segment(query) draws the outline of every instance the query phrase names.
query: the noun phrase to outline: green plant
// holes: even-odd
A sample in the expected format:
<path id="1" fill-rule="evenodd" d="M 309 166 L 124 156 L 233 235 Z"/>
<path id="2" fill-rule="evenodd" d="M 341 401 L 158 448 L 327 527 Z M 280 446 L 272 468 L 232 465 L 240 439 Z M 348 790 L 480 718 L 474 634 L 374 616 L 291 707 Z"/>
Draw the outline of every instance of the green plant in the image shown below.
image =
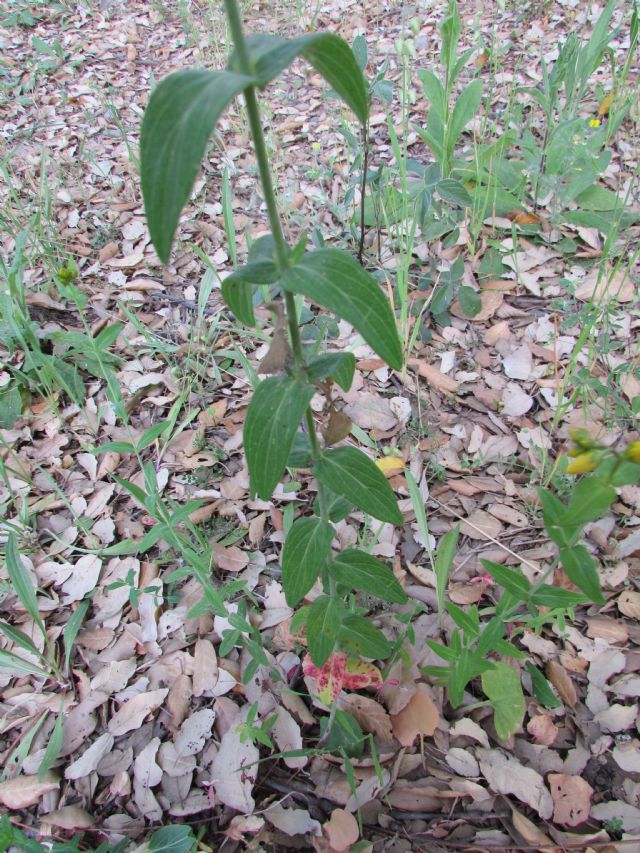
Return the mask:
<path id="1" fill-rule="evenodd" d="M 636 441 L 621 452 L 613 451 L 591 440 L 585 432 L 579 430 L 572 433 L 574 443 L 569 453 L 572 460 L 564 470 L 569 474 L 591 473 L 575 485 L 567 502 L 562 502 L 550 489 L 538 488 L 545 531 L 557 549 L 557 557 L 535 583 L 531 583 L 521 569 L 514 569 L 486 560 L 480 561 L 497 585 L 499 592 L 495 606 L 483 608 L 473 605 L 467 611 L 448 601 L 445 607 L 455 626 L 446 645 L 435 641 L 427 641 L 432 650 L 447 663 L 443 666 L 427 666 L 422 671 L 446 686 L 450 702 L 455 707 L 462 704 L 464 691 L 470 681 L 480 675 L 482 689 L 494 709 L 494 723 L 499 737 L 506 738 L 519 728 L 525 713 L 525 702 L 518 671 L 502 658 L 521 660 L 531 680 L 531 690 L 544 707 L 555 707 L 559 702 L 543 675 L 514 643 L 520 633 L 528 629 L 538 631 L 547 623 L 563 625 L 576 606 L 592 603 L 604 604 L 596 562 L 581 540 L 585 525 L 602 517 L 616 499 L 616 487 L 640 481 L 640 442 Z M 578 592 L 546 582 L 560 565 Z M 487 623 L 482 623 L 481 616 L 489 616 Z"/>
<path id="2" fill-rule="evenodd" d="M 245 420 L 244 443 L 252 493 L 268 500 L 288 467 L 310 467 L 319 487 L 312 511 L 293 520 L 281 556 L 283 584 L 288 604 L 299 606 L 319 577 L 324 591 L 309 605 L 297 611 L 296 626 L 305 625 L 310 657 L 317 668 L 326 664 L 336 649 L 346 655 L 385 658 L 391 653 L 391 643 L 358 611 L 351 591 L 361 589 L 388 602 L 405 602 L 405 593 L 389 568 L 365 552 L 350 548 L 332 558 L 333 525 L 354 507 L 391 524 L 403 523 L 395 497 L 384 475 L 367 455 L 352 446 L 331 447 L 328 439 L 322 447 L 309 403 L 317 388 L 327 389 L 332 380 L 347 390 L 351 384 L 356 360 L 351 353 L 310 354 L 302 342 L 298 320 L 301 300 L 304 296 L 350 322 L 374 350 L 393 368 L 402 369 L 402 352 L 392 312 L 376 281 L 349 255 L 329 247 L 307 252 L 305 236 L 293 248 L 285 243 L 272 185 L 256 92 L 267 85 L 300 54 L 310 61 L 365 126 L 368 118 L 369 96 L 363 75 L 349 46 L 332 33 L 316 33 L 289 40 L 267 35 L 244 37 L 236 0 L 224 0 L 235 49 L 225 71 L 189 70 L 170 75 L 155 88 L 144 115 L 141 140 L 141 175 L 145 208 L 152 240 L 161 259 L 166 262 L 182 208 L 187 201 L 208 140 L 222 111 L 235 96 L 243 93 L 272 233 L 253 243 L 248 263 L 223 280 L 223 295 L 230 308 L 243 323 L 254 327 L 253 287 L 276 284 L 283 295 L 274 313 L 277 318 L 271 352 L 270 376 L 255 387 Z M 302 420 L 307 430 L 298 430 Z"/>
<path id="3" fill-rule="evenodd" d="M 430 105 L 425 128 L 417 126 L 416 130 L 429 147 L 440 166 L 442 178 L 447 179 L 451 177 L 455 147 L 464 129 L 475 116 L 478 110 L 482 96 L 482 82 L 478 80 L 470 81 L 452 104 L 453 86 L 473 51 L 469 49 L 458 55 L 457 51 L 461 32 L 461 26 L 456 0 L 449 0 L 449 13 L 440 26 L 442 41 L 440 58 L 444 69 L 444 76 L 442 82 L 431 70 L 423 70 L 419 72 L 425 93 Z"/>

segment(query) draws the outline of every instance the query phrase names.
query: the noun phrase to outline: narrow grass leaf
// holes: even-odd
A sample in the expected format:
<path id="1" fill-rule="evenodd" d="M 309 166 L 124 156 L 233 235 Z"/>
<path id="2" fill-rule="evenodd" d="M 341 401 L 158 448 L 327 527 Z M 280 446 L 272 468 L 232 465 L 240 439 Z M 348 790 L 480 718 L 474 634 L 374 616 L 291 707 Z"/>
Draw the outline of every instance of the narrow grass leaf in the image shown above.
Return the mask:
<path id="1" fill-rule="evenodd" d="M 65 654 L 65 673 L 69 673 L 70 658 L 75 640 L 84 622 L 90 604 L 89 600 L 85 599 L 78 603 L 75 610 L 67 621 L 63 630 L 63 638 Z"/>
<path id="2" fill-rule="evenodd" d="M 297 429 L 314 392 L 314 388 L 304 382 L 288 377 L 274 377 L 263 380 L 255 390 L 246 415 L 244 427 L 244 445 L 252 490 L 264 500 L 269 500 L 284 471 Z"/>
<path id="3" fill-rule="evenodd" d="M 501 587 L 509 592 L 519 601 L 527 601 L 531 587 L 530 583 L 524 575 L 518 570 L 511 569 L 483 558 L 481 562 L 486 571 L 488 571 L 494 579 Z"/>
<path id="4" fill-rule="evenodd" d="M 448 531 L 441 539 L 438 547 L 434 564 L 434 571 L 436 579 L 436 590 L 438 606 L 438 611 L 441 622 L 444 612 L 444 600 L 445 592 L 450 574 L 452 569 L 460 530 L 459 523 L 455 527 Z"/>
<path id="5" fill-rule="evenodd" d="M 542 705 L 548 708 L 552 708 L 562 707 L 562 702 L 554 693 L 549 682 L 537 667 L 536 667 L 528 660 L 525 665 L 525 669 L 531 678 L 533 692 L 535 696 Z"/>
<path id="6" fill-rule="evenodd" d="M 333 492 L 349 500 L 358 508 L 380 520 L 399 526 L 403 524 L 403 518 L 392 490 L 384 475 L 364 453 L 352 447 L 344 446 L 325 452 L 312 469 L 315 477 Z"/>
<path id="7" fill-rule="evenodd" d="M 54 727 L 46 747 L 38 772 L 38 777 L 39 781 L 43 780 L 47 771 L 51 768 L 58 758 L 62 749 L 63 737 L 63 704 L 61 703 L 56 719 Z"/>
<path id="8" fill-rule="evenodd" d="M 30 577 L 23 565 L 17 547 L 17 540 L 14 533 L 10 533 L 6 545 L 6 565 L 10 580 L 14 590 L 26 611 L 36 624 L 46 639 L 45 627 L 40 615 L 35 590 Z"/>
<path id="9" fill-rule="evenodd" d="M 49 677 L 50 673 L 30 662 L 10 652 L 4 650 L 0 650 L 0 669 L 5 669 L 15 675 L 16 673 L 33 674 L 45 677 Z"/>

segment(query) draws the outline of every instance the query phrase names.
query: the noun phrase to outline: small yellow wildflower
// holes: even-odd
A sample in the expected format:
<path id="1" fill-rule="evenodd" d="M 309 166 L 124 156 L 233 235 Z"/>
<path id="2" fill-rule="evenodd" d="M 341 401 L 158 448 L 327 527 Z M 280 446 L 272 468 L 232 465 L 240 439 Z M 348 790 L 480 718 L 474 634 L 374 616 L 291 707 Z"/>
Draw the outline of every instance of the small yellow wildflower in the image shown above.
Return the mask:
<path id="1" fill-rule="evenodd" d="M 599 127 L 601 123 L 600 119 L 596 118 L 592 118 L 589 122 L 589 126 L 592 128 L 597 128 Z"/>
<path id="2" fill-rule="evenodd" d="M 582 474 L 592 472 L 597 466 L 598 462 L 598 458 L 596 454 L 592 452 L 585 452 L 574 458 L 566 468 L 566 474 Z"/>
<path id="3" fill-rule="evenodd" d="M 628 446 L 625 452 L 625 456 L 632 461 L 636 463 L 640 463 L 640 440 L 636 440 Z"/>

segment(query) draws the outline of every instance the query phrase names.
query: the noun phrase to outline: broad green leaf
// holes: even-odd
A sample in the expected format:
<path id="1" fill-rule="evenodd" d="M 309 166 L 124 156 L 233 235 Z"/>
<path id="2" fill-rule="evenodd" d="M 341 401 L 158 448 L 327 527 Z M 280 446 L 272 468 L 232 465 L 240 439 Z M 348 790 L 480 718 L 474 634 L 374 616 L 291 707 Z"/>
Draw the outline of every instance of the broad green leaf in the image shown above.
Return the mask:
<path id="1" fill-rule="evenodd" d="M 519 601 L 527 601 L 531 586 L 526 577 L 518 570 L 508 568 L 504 566 L 485 559 L 481 559 L 482 565 L 491 575 L 499 585 L 510 593 Z"/>
<path id="2" fill-rule="evenodd" d="M 269 500 L 284 471 L 297 429 L 314 392 L 313 388 L 306 383 L 289 377 L 273 377 L 266 379 L 255 389 L 246 415 L 244 427 L 244 447 L 250 476 L 251 490 L 264 500 Z"/>
<path id="3" fill-rule="evenodd" d="M 334 577 L 337 582 L 346 586 L 350 589 L 362 590 L 389 603 L 403 603 L 407 601 L 407 596 L 392 571 L 383 563 L 371 555 L 356 549 L 346 549 L 339 553 L 329 567 L 330 574 Z"/>
<path id="4" fill-rule="evenodd" d="M 394 316 L 386 298 L 377 282 L 350 255 L 335 249 L 322 249 L 305 255 L 300 262 L 285 272 L 280 281 L 281 287 L 304 296 L 335 313 L 354 326 L 376 353 L 395 370 L 402 370 L 402 348 L 398 335 Z"/>
<path id="5" fill-rule="evenodd" d="M 22 408 L 22 399 L 20 390 L 17 384 L 12 384 L 8 389 L 0 394 L 0 428 L 7 429 L 11 429 L 17 419 L 21 416 Z"/>
<path id="6" fill-rule="evenodd" d="M 306 634 L 308 649 L 314 664 L 321 668 L 329 657 L 334 649 L 344 612 L 342 604 L 333 598 L 323 595 L 316 599 L 311 606 L 308 613 L 306 623 Z"/>
<path id="7" fill-rule="evenodd" d="M 446 96 L 441 82 L 434 73 L 428 70 L 419 70 L 418 75 L 422 83 L 425 96 L 429 102 L 432 109 L 435 109 L 442 122 L 444 123 L 446 112 Z"/>
<path id="8" fill-rule="evenodd" d="M 458 139 L 463 130 L 475 116 L 478 110 L 482 96 L 482 80 L 474 80 L 464 89 L 457 99 L 450 121 L 448 128 L 448 137 L 449 153 L 452 153 Z"/>
<path id="9" fill-rule="evenodd" d="M 169 825 L 155 831 L 147 843 L 149 853 L 190 853 L 196 847 L 196 840 L 190 826 L 180 825 Z"/>
<path id="10" fill-rule="evenodd" d="M 255 82 L 250 77 L 225 71 L 211 71 L 200 69 L 191 69 L 177 72 L 168 76 L 153 91 L 143 118 L 140 142 L 140 163 L 142 191 L 150 235 L 159 257 L 164 263 L 168 262 L 172 242 L 182 209 L 187 202 L 205 152 L 207 142 L 220 116 L 230 101 L 245 88 Z"/>
<path id="11" fill-rule="evenodd" d="M 310 360 L 307 367 L 307 375 L 310 382 L 314 383 L 332 377 L 343 390 L 348 391 L 352 384 L 355 368 L 355 359 L 354 354 L 347 352 L 327 353 L 316 357 Z"/>
<path id="12" fill-rule="evenodd" d="M 576 197 L 575 202 L 582 208 L 589 211 L 608 211 L 624 207 L 623 201 L 616 193 L 598 184 L 594 184 L 593 186 L 585 190 Z"/>
<path id="13" fill-rule="evenodd" d="M 395 496 L 384 475 L 364 453 L 352 447 L 345 446 L 326 451 L 313 467 L 312 471 L 317 480 L 333 492 L 346 498 L 358 508 L 380 520 L 399 526 L 403 524 L 403 517 L 398 508 Z"/>
<path id="14" fill-rule="evenodd" d="M 305 432 L 298 431 L 295 435 L 287 460 L 286 467 L 294 469 L 311 467 L 311 447 L 308 436 Z"/>
<path id="15" fill-rule="evenodd" d="M 362 124 L 366 123 L 369 111 L 369 98 L 365 80 L 351 48 L 344 40 L 332 33 L 322 32 L 311 34 L 288 40 L 274 35 L 262 34 L 249 36 L 246 40 L 253 73 L 261 87 L 265 86 L 301 54 L 319 72 L 342 99 L 353 111 Z M 239 71 L 237 56 L 233 54 L 228 67 L 234 71 Z"/>
<path id="16" fill-rule="evenodd" d="M 596 563 L 583 544 L 579 543 L 569 548 L 559 548 L 559 554 L 563 569 L 571 581 L 595 603 L 604 604 L 605 600 L 601 590 L 600 581 Z"/>
<path id="17" fill-rule="evenodd" d="M 603 482 L 596 476 L 590 476 L 579 481 L 575 487 L 567 508 L 565 518 L 568 524 L 582 526 L 605 515 L 609 508 L 616 498 L 616 492 L 613 487 Z"/>
<path id="18" fill-rule="evenodd" d="M 548 708 L 553 708 L 562 707 L 562 702 L 554 693 L 548 681 L 538 668 L 528 661 L 524 666 L 531 678 L 533 691 L 536 697 L 541 704 Z"/>
<path id="19" fill-rule="evenodd" d="M 346 753 L 350 757 L 360 757 L 364 752 L 365 736 L 357 721 L 349 714 L 336 708 L 334 715 L 334 720 L 329 734 L 323 745 L 323 750 L 336 753 L 342 756 Z M 328 720 L 328 716 L 321 719 Z"/>
<path id="20" fill-rule="evenodd" d="M 382 632 L 370 623 L 366 618 L 356 615 L 349 615 L 343 621 L 338 636 L 339 645 L 354 656 L 365 657 L 375 659 L 385 659 L 391 652 L 391 645 Z"/>
<path id="21" fill-rule="evenodd" d="M 294 608 L 310 590 L 328 559 L 334 532 L 332 526 L 318 518 L 298 518 L 293 524 L 286 538 L 281 560 L 283 585 L 287 603 Z"/>
<path id="22" fill-rule="evenodd" d="M 553 608 L 562 608 L 573 607 L 590 602 L 586 596 L 555 586 L 546 584 L 542 584 L 539 588 L 530 593 L 529 601 L 533 604 Z"/>
<path id="23" fill-rule="evenodd" d="M 250 327 L 255 326 L 255 319 L 253 309 L 253 294 L 252 285 L 272 284 L 276 282 L 279 276 L 278 270 L 274 262 L 270 260 L 258 260 L 238 268 L 222 281 L 222 294 L 226 304 L 239 320 Z"/>
<path id="24" fill-rule="evenodd" d="M 343 520 L 353 509 L 353 503 L 342 496 L 333 494 L 330 490 L 325 489 L 325 493 L 327 502 L 327 513 L 329 521 L 336 523 Z M 313 510 L 316 515 L 321 515 L 321 505 L 317 494 L 313 504 Z"/>
<path id="25" fill-rule="evenodd" d="M 458 180 L 454 179 L 442 179 L 436 186 L 436 190 L 438 194 L 443 200 L 464 208 L 473 208 L 473 199 L 462 183 Z"/>
<path id="26" fill-rule="evenodd" d="M 482 673 L 481 679 L 483 691 L 490 701 L 494 709 L 494 726 L 499 737 L 504 740 L 508 738 L 521 727 L 526 709 L 519 673 L 511 666 L 502 660 L 494 663 L 493 668 Z"/>
<path id="27" fill-rule="evenodd" d="M 458 292 L 458 300 L 463 313 L 467 317 L 473 317 L 479 313 L 482 307 L 482 303 L 480 295 L 472 288 L 467 286 L 462 286 Z"/>
<path id="28" fill-rule="evenodd" d="M 483 629 L 477 642 L 476 649 L 477 653 L 485 658 L 490 652 L 495 651 L 506 630 L 504 622 L 499 616 L 493 616 Z"/>

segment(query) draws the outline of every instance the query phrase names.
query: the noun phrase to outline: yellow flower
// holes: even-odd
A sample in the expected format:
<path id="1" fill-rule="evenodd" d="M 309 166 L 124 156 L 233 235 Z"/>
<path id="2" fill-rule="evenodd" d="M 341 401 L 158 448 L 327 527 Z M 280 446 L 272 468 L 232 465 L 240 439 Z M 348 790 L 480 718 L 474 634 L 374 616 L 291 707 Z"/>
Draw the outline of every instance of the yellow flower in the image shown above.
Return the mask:
<path id="1" fill-rule="evenodd" d="M 632 461 L 636 463 L 640 463 L 640 440 L 636 440 L 628 446 L 625 452 L 625 456 Z"/>
<path id="2" fill-rule="evenodd" d="M 597 128 L 599 127 L 601 123 L 600 119 L 596 118 L 594 118 L 589 121 L 589 126 L 592 128 Z"/>
<path id="3" fill-rule="evenodd" d="M 591 472 L 597 467 L 598 461 L 597 453 L 589 452 L 585 452 L 574 458 L 566 468 L 566 474 L 582 474 Z"/>

